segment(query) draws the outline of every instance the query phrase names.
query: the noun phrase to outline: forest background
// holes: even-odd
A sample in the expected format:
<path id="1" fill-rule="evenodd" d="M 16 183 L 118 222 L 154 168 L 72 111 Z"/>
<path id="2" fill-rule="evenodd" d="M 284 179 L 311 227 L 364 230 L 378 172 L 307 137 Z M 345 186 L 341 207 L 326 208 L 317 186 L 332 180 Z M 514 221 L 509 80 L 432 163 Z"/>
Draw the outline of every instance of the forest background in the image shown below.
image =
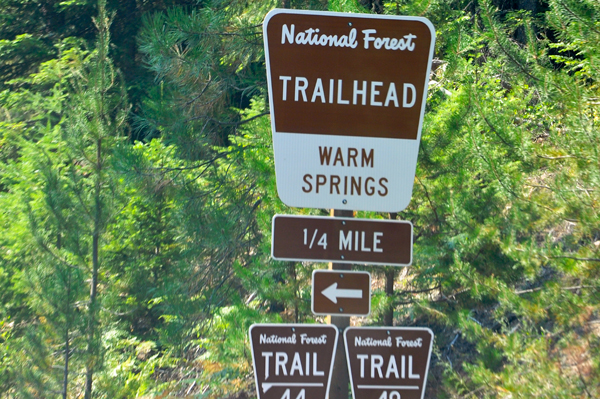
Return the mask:
<path id="1" fill-rule="evenodd" d="M 0 0 L 0 398 L 255 398 L 247 331 L 256 322 L 324 322 L 310 313 L 310 274 L 325 265 L 270 260 L 270 220 L 275 213 L 326 215 L 328 210 L 286 208 L 276 197 L 261 26 L 265 14 L 274 7 L 423 16 L 430 19 L 438 32 L 412 202 L 401 214 L 358 213 L 359 217 L 410 220 L 415 230 L 413 266 L 406 268 L 369 267 L 375 278 L 371 316 L 351 321 L 363 325 L 427 326 L 436 333 L 426 398 L 600 398 L 600 3 L 594 0 L 281 0 L 165 0 L 161 1 L 111 0 Z"/>

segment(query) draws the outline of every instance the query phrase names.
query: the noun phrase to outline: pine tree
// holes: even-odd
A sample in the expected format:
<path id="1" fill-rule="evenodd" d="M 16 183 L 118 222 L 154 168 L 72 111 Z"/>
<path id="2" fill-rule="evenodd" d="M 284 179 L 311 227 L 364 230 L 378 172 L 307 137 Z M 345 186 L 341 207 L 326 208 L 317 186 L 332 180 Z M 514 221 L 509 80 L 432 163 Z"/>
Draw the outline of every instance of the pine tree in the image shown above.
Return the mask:
<path id="1" fill-rule="evenodd" d="M 6 91 L 2 100 L 6 117 L 1 123 L 5 149 L 10 149 L 2 160 L 2 182 L 4 189 L 2 200 L 3 216 L 2 220 L 3 240 L 2 246 L 6 251 L 2 258 L 2 267 L 11 277 L 11 284 L 6 286 L 6 293 L 12 293 L 12 298 L 2 302 L 7 307 L 3 317 L 8 338 L 2 343 L 6 346 L 6 379 L 2 386 L 7 395 L 15 393 L 25 397 L 43 396 L 50 391 L 65 397 L 69 381 L 69 365 L 73 351 L 80 341 L 78 331 L 82 321 L 77 302 L 81 297 L 84 280 L 83 273 L 71 263 L 69 237 L 64 236 L 65 230 L 78 230 L 77 219 L 55 207 L 58 202 L 68 209 L 73 198 L 61 193 L 65 178 L 60 172 L 63 162 L 60 146 L 60 128 L 57 123 L 63 110 L 69 66 L 76 66 L 85 54 L 76 48 L 65 47 L 61 58 L 44 65 L 39 73 L 31 76 L 24 83 L 33 90 Z"/>
<path id="2" fill-rule="evenodd" d="M 124 137 L 123 132 L 128 111 L 124 89 L 118 74 L 114 69 L 108 54 L 109 50 L 109 21 L 104 2 L 100 1 L 98 5 L 98 17 L 95 21 L 98 32 L 97 44 L 90 63 L 90 67 L 75 84 L 75 91 L 71 105 L 73 111 L 67 114 L 65 130 L 65 139 L 70 152 L 70 163 L 77 166 L 85 174 L 81 176 L 72 169 L 73 188 L 77 196 L 82 198 L 80 211 L 87 220 L 87 232 L 92 237 L 87 260 L 91 263 L 90 293 L 87 314 L 87 332 L 85 398 L 91 399 L 95 371 L 102 367 L 100 309 L 100 301 L 98 291 L 102 259 L 101 242 L 107 227 L 117 210 L 115 206 L 115 194 L 116 190 L 114 173 L 110 169 L 110 159 L 115 148 Z"/>
<path id="3" fill-rule="evenodd" d="M 99 291 L 103 255 L 101 249 L 107 226 L 118 211 L 115 205 L 119 200 L 114 173 L 109 162 L 115 147 L 122 141 L 124 124 L 128 109 L 122 84 L 108 57 L 109 40 L 108 31 L 109 23 L 103 5 L 100 1 L 97 23 L 99 38 L 96 49 L 83 60 L 74 48 L 57 62 L 49 62 L 43 72 L 30 79 L 34 84 L 38 78 L 59 78 L 47 98 L 34 93 L 23 92 L 35 103 L 54 106 L 42 110 L 42 124 L 34 123 L 31 133 L 20 139 L 15 162 L 5 164 L 8 173 L 4 182 L 7 188 L 6 201 L 14 211 L 11 216 L 24 218 L 13 243 L 21 257 L 24 243 L 32 253 L 19 259 L 20 271 L 15 289 L 27 293 L 31 315 L 18 341 L 23 349 L 29 349 L 20 372 L 24 378 L 20 387 L 21 393 L 38 397 L 60 392 L 65 399 L 71 387 L 77 392 L 80 388 L 79 366 L 85 368 L 84 392 L 86 398 L 91 398 L 94 375 L 102 366 L 102 351 L 100 337 L 103 329 Z M 89 293 L 85 295 L 85 281 L 89 281 Z M 24 125 L 14 124 L 15 129 Z"/>

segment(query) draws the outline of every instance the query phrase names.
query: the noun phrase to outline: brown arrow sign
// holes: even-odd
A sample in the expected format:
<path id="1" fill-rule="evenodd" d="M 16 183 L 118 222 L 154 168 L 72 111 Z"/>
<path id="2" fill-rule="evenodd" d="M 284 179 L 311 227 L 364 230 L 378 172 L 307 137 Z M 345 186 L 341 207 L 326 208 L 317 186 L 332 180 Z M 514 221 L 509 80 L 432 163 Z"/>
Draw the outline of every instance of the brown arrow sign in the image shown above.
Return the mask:
<path id="1" fill-rule="evenodd" d="M 343 218 L 291 215 L 274 215 L 272 226 L 272 258 L 279 260 L 358 263 L 379 265 L 408 266 L 412 261 L 412 242 L 413 232 L 412 225 L 409 221 Z"/>
<path id="2" fill-rule="evenodd" d="M 250 327 L 250 337 L 257 394 L 259 399 L 325 399 L 329 390 L 330 379 L 333 366 L 333 357 L 338 338 L 338 329 L 332 325 L 282 324 L 255 324 Z"/>
<path id="3" fill-rule="evenodd" d="M 336 271 L 332 270 L 314 270 L 312 277 L 312 312 L 316 315 L 366 316 L 370 314 L 371 290 L 371 281 L 369 272 Z"/>
<path id="4" fill-rule="evenodd" d="M 375 328 L 346 328 L 344 335 L 353 396 L 354 399 L 423 399 L 428 370 L 433 339 L 433 332 L 427 328 L 395 327 L 377 327 Z"/>

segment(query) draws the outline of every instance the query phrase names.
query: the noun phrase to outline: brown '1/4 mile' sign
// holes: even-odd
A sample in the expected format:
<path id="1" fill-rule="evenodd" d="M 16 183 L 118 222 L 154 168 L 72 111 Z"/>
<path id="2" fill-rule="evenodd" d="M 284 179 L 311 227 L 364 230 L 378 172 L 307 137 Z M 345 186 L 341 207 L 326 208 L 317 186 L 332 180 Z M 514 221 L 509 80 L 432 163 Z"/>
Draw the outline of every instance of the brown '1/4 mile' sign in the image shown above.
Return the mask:
<path id="1" fill-rule="evenodd" d="M 340 262 L 400 266 L 408 266 L 412 263 L 413 225 L 407 221 L 375 219 L 337 218 L 313 216 L 289 215 L 274 215 L 272 229 L 272 258 L 279 260 L 287 260 L 325 262 Z"/>

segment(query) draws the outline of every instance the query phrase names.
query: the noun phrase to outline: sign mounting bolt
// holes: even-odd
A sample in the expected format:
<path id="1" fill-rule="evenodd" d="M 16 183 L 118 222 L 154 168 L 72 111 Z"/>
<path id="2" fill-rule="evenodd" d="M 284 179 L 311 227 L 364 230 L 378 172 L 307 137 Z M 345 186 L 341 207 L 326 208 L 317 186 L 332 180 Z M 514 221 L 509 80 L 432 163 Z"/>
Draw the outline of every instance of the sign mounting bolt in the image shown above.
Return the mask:
<path id="1" fill-rule="evenodd" d="M 341 258 L 342 260 L 345 259 L 344 255 L 341 255 Z"/>
<path id="2" fill-rule="evenodd" d="M 339 311 L 342 312 L 343 312 L 343 308 L 339 308 Z"/>
<path id="3" fill-rule="evenodd" d="M 345 199 L 343 200 L 342 201 L 343 204 L 347 204 L 347 200 Z"/>

